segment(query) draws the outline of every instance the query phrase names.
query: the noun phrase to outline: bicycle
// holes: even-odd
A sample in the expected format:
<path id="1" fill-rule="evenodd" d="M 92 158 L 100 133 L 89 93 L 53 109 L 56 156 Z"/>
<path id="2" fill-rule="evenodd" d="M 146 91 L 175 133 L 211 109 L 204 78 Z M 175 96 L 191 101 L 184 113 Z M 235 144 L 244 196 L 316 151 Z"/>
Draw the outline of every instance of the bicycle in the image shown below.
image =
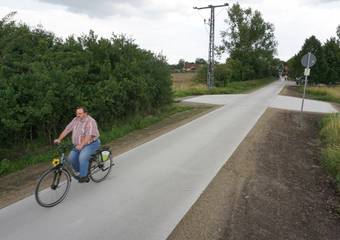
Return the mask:
<path id="1" fill-rule="evenodd" d="M 43 207 L 52 207 L 62 202 L 65 198 L 70 188 L 72 177 L 77 178 L 77 175 L 71 164 L 65 154 L 66 149 L 65 145 L 58 145 L 57 149 L 59 153 L 60 158 L 56 158 L 52 160 L 53 167 L 45 171 L 40 177 L 37 184 L 35 191 L 35 197 L 38 204 Z M 112 155 L 111 150 L 107 147 L 100 147 L 91 157 L 89 161 L 89 166 L 88 177 L 94 182 L 98 183 L 104 180 L 109 174 L 113 165 Z"/>

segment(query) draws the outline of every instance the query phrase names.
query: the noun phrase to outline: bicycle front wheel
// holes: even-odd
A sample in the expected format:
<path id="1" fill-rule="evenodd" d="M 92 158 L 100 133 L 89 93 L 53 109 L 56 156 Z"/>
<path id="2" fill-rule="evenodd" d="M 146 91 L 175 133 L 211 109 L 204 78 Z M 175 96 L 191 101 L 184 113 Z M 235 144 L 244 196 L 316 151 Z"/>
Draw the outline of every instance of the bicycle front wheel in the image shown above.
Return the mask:
<path id="1" fill-rule="evenodd" d="M 70 174 L 66 170 L 62 168 L 53 168 L 43 173 L 39 180 L 35 190 L 35 196 L 37 203 L 43 207 L 52 207 L 58 204 L 63 201 L 69 191 L 71 180 Z"/>

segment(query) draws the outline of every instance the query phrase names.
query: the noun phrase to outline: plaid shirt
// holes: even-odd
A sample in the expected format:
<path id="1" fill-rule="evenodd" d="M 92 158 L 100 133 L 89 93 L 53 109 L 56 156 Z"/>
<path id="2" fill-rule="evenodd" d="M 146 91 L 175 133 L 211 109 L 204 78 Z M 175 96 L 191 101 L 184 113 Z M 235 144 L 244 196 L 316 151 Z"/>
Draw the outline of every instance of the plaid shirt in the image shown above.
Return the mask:
<path id="1" fill-rule="evenodd" d="M 72 131 L 72 142 L 74 145 L 78 145 L 82 143 L 82 141 L 85 137 L 86 136 L 92 136 L 91 141 L 85 144 L 88 144 L 92 142 L 100 137 L 96 121 L 90 116 L 89 115 L 83 119 L 78 118 L 76 117 L 67 125 L 65 129 L 67 134 Z"/>

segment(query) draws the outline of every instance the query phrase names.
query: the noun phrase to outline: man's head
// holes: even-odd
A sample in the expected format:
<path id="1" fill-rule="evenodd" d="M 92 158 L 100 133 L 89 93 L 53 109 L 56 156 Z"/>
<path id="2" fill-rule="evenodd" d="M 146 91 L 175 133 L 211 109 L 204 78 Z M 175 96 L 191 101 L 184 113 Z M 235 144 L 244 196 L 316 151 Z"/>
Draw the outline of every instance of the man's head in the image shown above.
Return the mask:
<path id="1" fill-rule="evenodd" d="M 76 109 L 76 116 L 81 119 L 84 119 L 87 115 L 88 113 L 86 108 L 82 106 L 78 107 Z"/>

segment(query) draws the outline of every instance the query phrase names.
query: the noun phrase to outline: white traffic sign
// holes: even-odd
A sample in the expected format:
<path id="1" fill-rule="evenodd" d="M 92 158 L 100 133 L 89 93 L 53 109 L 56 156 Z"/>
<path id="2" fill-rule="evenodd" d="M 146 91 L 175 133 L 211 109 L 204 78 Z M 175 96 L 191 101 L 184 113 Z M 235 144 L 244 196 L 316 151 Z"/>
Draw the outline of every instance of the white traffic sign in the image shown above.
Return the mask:
<path id="1" fill-rule="evenodd" d="M 307 87 L 308 77 L 310 74 L 310 67 L 312 67 L 316 62 L 316 58 L 311 52 L 307 52 L 309 53 L 305 54 L 301 60 L 302 65 L 305 67 L 304 76 L 305 74 L 305 81 L 303 95 L 301 107 L 301 114 L 303 111 L 304 102 L 306 89 Z"/>
<path id="2" fill-rule="evenodd" d="M 304 71 L 304 75 L 307 76 L 311 75 L 310 74 L 310 68 L 306 68 Z"/>
<path id="3" fill-rule="evenodd" d="M 309 52 L 310 53 L 305 54 L 301 60 L 302 65 L 307 68 L 309 68 L 313 66 L 316 62 L 316 58 L 314 54 L 313 56 L 313 54 Z"/>

